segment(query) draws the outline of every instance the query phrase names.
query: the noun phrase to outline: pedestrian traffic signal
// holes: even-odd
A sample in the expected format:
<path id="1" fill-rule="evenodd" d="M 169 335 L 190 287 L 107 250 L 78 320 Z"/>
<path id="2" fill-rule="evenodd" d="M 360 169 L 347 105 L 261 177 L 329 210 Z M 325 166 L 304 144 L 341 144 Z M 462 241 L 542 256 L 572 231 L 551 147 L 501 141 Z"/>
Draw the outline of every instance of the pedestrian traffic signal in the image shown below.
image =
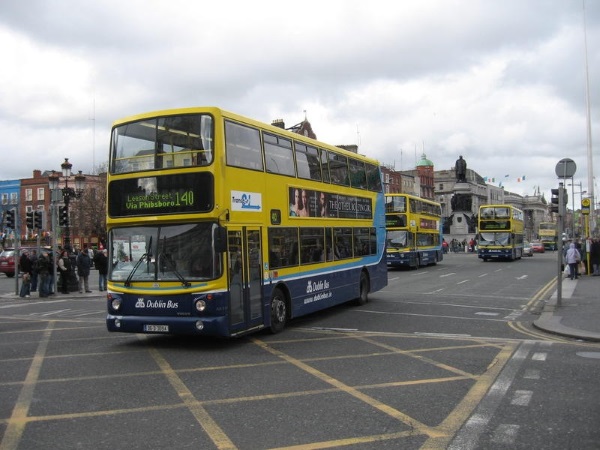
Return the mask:
<path id="1" fill-rule="evenodd" d="M 59 209 L 59 226 L 67 226 L 68 224 L 68 208 L 65 206 L 60 206 Z"/>
<path id="2" fill-rule="evenodd" d="M 27 228 L 33 230 L 34 226 L 34 212 L 32 211 L 28 211 L 26 214 L 26 220 Z"/>
<path id="3" fill-rule="evenodd" d="M 7 210 L 5 213 L 5 219 L 6 227 L 10 229 L 14 229 L 15 227 L 15 210 L 13 209 L 11 210 Z"/>
<path id="4" fill-rule="evenodd" d="M 39 230 L 43 229 L 43 212 L 41 211 L 35 211 L 34 216 L 34 227 Z"/>

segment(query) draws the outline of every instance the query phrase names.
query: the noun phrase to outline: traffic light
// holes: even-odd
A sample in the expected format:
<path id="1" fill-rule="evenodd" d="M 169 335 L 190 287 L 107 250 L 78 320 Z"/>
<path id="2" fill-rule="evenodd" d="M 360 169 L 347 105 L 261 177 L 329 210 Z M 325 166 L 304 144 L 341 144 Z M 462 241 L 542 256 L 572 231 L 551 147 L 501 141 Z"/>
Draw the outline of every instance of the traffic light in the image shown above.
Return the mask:
<path id="1" fill-rule="evenodd" d="M 59 226 L 67 226 L 68 222 L 68 210 L 66 206 L 60 206 L 59 209 Z"/>
<path id="2" fill-rule="evenodd" d="M 553 213 L 557 213 L 560 215 L 564 215 L 566 212 L 566 207 L 568 200 L 568 194 L 565 187 L 560 187 L 556 189 L 551 189 L 552 197 L 551 196 L 550 211 Z"/>
<path id="3" fill-rule="evenodd" d="M 27 228 L 29 229 L 33 229 L 34 227 L 34 212 L 32 211 L 28 211 L 26 214 L 26 220 Z"/>
<path id="4" fill-rule="evenodd" d="M 559 213 L 560 211 L 560 206 L 559 208 L 560 203 L 559 192 L 560 192 L 558 188 L 556 189 L 551 189 L 552 197 L 551 196 L 550 211 L 552 213 Z"/>
<path id="5" fill-rule="evenodd" d="M 5 214 L 6 223 L 6 227 L 10 229 L 14 229 L 15 227 L 15 210 L 13 209 L 11 210 L 7 210 Z"/>
<path id="6" fill-rule="evenodd" d="M 39 230 L 43 229 L 43 212 L 41 211 L 35 211 L 34 216 L 34 227 Z"/>

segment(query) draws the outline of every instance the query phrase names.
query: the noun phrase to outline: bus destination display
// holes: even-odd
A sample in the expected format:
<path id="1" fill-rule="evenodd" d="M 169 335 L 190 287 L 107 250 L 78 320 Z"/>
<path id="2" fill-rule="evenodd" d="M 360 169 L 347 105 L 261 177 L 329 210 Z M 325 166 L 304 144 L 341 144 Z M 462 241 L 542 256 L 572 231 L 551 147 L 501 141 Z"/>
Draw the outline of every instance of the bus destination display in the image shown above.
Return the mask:
<path id="1" fill-rule="evenodd" d="M 122 217 L 144 215 L 158 215 L 197 212 L 206 212 L 212 210 L 214 201 L 213 190 L 213 179 L 211 174 L 207 173 L 193 174 L 172 175 L 132 179 L 114 180 L 109 186 L 109 216 L 114 217 Z"/>

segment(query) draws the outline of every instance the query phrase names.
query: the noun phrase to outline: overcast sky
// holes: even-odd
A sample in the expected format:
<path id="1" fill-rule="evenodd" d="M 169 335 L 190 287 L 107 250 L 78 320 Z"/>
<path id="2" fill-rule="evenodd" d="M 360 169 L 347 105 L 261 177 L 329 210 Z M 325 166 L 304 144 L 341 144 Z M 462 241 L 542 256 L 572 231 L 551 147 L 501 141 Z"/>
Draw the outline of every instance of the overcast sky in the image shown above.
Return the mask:
<path id="1" fill-rule="evenodd" d="M 142 112 L 168 108 L 214 105 L 266 122 L 282 118 L 289 127 L 308 118 L 319 140 L 332 144 L 359 144 L 359 151 L 401 171 L 413 168 L 424 152 L 438 170 L 451 168 L 461 154 L 470 168 L 519 194 L 533 194 L 537 186 L 550 198 L 549 189 L 558 185 L 554 166 L 565 156 L 576 161 L 575 192 L 588 190 L 586 82 L 586 61 L 583 0 L 333 0 L 305 1 L 190 0 L 3 0 L 0 6 L 0 152 L 0 180 L 28 178 L 34 169 L 57 170 L 67 156 L 75 169 L 89 173 L 107 161 L 110 127 L 114 120 Z M 600 176 L 600 0 L 585 0 L 594 176 Z"/>

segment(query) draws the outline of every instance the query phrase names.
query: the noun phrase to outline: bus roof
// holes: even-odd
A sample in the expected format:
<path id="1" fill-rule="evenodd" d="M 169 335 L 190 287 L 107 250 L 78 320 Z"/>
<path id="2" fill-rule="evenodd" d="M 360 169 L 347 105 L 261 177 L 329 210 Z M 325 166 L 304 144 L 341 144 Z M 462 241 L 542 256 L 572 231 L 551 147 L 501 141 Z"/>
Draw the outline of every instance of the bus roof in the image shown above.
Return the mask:
<path id="1" fill-rule="evenodd" d="M 279 134 L 285 135 L 293 139 L 306 142 L 316 146 L 325 147 L 329 150 L 334 150 L 339 153 L 361 159 L 372 164 L 379 165 L 379 161 L 377 159 L 353 152 L 338 146 L 313 139 L 291 131 L 244 116 L 213 106 L 200 106 L 196 107 L 190 107 L 151 111 L 130 116 L 119 119 L 113 122 L 112 127 L 113 128 L 132 122 L 156 117 L 204 113 L 208 113 L 217 116 L 225 117 Z"/>

